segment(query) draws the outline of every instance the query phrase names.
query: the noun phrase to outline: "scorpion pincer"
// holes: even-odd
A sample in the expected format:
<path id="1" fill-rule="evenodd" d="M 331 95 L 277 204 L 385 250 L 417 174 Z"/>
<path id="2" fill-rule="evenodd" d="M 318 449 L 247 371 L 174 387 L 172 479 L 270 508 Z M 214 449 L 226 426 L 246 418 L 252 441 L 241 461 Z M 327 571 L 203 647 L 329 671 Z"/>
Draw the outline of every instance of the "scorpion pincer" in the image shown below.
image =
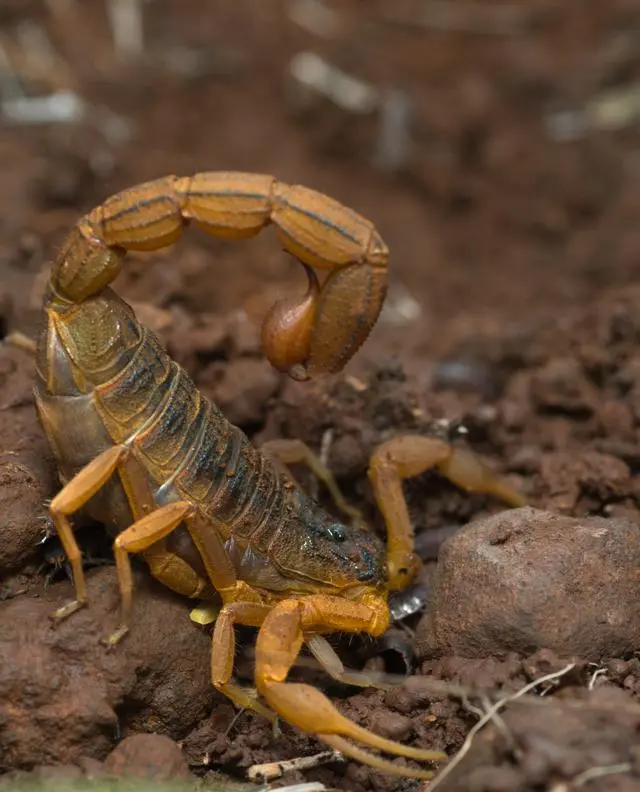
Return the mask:
<path id="1" fill-rule="evenodd" d="M 103 523 L 113 536 L 117 576 L 122 602 L 121 623 L 105 643 L 113 647 L 130 629 L 132 605 L 131 553 L 141 554 L 154 577 L 182 596 L 204 599 L 216 591 L 224 603 L 213 628 L 211 673 L 213 685 L 237 704 L 273 718 L 277 715 L 345 754 L 393 775 L 429 778 L 431 771 L 393 764 L 356 744 L 421 762 L 445 759 L 443 752 L 416 748 L 385 739 L 343 717 L 320 690 L 286 679 L 304 643 L 335 678 L 349 678 L 323 635 L 343 631 L 380 636 L 389 624 L 388 592 L 409 586 L 418 567 L 413 548 L 413 534 L 402 492 L 402 480 L 434 467 L 463 488 L 494 494 L 513 506 L 523 503 L 519 495 L 485 469 L 473 455 L 431 437 L 396 437 L 380 447 L 371 460 L 369 476 L 387 527 L 387 547 L 358 520 L 336 520 L 305 494 L 276 463 L 274 455 L 284 463 L 305 462 L 328 484 L 339 506 L 353 518 L 330 474 L 308 448 L 296 440 L 277 441 L 263 454 L 198 391 L 185 371 L 171 360 L 151 331 L 138 323 L 132 309 L 108 287 L 119 272 L 127 251 L 152 251 L 175 243 L 186 225 L 194 224 L 213 236 L 232 239 L 253 236 L 271 222 L 284 245 L 305 267 L 310 285 L 303 297 L 275 304 L 265 318 L 262 335 L 265 354 L 276 368 L 298 379 L 339 371 L 363 343 L 377 319 L 386 294 L 388 249 L 367 219 L 315 190 L 285 184 L 267 175 L 214 171 L 183 178 L 170 176 L 117 193 L 77 222 L 53 264 L 44 303 L 44 321 L 37 345 L 36 408 L 58 465 L 62 486 L 49 509 L 73 573 L 75 599 L 54 613 L 56 621 L 65 618 L 88 602 L 84 573 L 70 518 L 81 509 Z M 233 681 L 234 624 L 258 627 L 254 691 Z M 322 286 L 315 270 L 327 271 Z"/>

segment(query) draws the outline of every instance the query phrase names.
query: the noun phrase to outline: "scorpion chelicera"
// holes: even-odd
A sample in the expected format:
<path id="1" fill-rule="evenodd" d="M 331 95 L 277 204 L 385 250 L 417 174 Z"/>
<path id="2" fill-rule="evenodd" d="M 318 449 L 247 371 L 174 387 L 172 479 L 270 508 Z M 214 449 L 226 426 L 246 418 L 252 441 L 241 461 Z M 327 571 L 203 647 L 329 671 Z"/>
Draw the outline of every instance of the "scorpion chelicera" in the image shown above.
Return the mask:
<path id="1" fill-rule="evenodd" d="M 213 685 L 236 704 L 286 721 L 353 758 L 390 773 L 427 779 L 433 773 L 392 763 L 356 744 L 419 761 L 445 759 L 443 752 L 416 748 L 385 739 L 343 717 L 324 694 L 307 684 L 286 681 L 304 643 L 333 677 L 348 680 L 348 674 L 323 636 L 337 631 L 381 635 L 390 623 L 388 593 L 409 586 L 418 568 L 401 481 L 433 467 L 462 488 L 493 494 L 511 505 L 521 505 L 521 496 L 483 467 L 473 454 L 431 437 L 398 437 L 383 444 L 373 455 L 368 474 L 387 527 L 387 547 L 358 519 L 337 520 L 303 492 L 277 463 L 307 462 L 330 487 L 339 505 L 353 518 L 355 513 L 343 500 L 330 473 L 306 446 L 295 440 L 275 441 L 265 454 L 253 447 L 243 432 L 229 423 L 214 403 L 202 397 L 185 371 L 169 357 L 154 334 L 136 320 L 133 310 L 108 287 L 119 272 L 127 251 L 152 251 L 175 243 L 187 225 L 194 224 L 217 238 L 247 238 L 273 223 L 286 250 L 299 260 L 308 275 L 308 290 L 302 297 L 278 302 L 268 312 L 261 331 L 264 351 L 273 366 L 299 380 L 339 371 L 363 343 L 377 319 L 386 295 L 388 249 L 370 221 L 327 196 L 305 187 L 287 185 L 268 175 L 214 171 L 183 178 L 170 176 L 122 191 L 78 220 L 53 264 L 44 302 L 44 319 L 36 350 L 37 368 L 36 407 L 57 463 L 63 487 L 50 503 L 50 512 L 73 573 L 75 599 L 52 614 L 59 621 L 87 603 L 85 575 L 70 518 L 83 509 L 111 531 L 122 606 L 121 623 L 105 643 L 113 647 L 130 629 L 132 609 L 131 553 L 141 554 L 154 577 L 178 594 L 203 599 L 216 591 L 223 603 L 213 630 L 211 672 Z M 234 624 L 258 628 L 255 665 L 255 690 L 233 682 Z M 328 271 L 321 285 L 315 270 Z"/>

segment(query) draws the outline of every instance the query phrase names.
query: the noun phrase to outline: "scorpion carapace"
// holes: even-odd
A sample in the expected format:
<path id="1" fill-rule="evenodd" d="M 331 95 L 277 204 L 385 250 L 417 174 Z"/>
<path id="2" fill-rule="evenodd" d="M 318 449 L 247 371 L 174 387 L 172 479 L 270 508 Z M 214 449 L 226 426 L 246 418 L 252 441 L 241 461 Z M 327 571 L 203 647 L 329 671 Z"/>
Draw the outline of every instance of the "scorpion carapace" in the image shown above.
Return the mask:
<path id="1" fill-rule="evenodd" d="M 131 553 L 141 553 L 156 579 L 184 596 L 204 598 L 217 591 L 223 604 L 213 631 L 211 681 L 233 701 L 273 718 L 276 714 L 348 755 L 392 774 L 427 778 L 430 771 L 399 766 L 357 747 L 351 740 L 400 756 L 427 762 L 445 757 L 441 752 L 410 747 L 380 737 L 341 716 L 324 695 L 310 686 L 285 681 L 304 642 L 334 677 L 349 678 L 322 635 L 337 631 L 383 634 L 390 620 L 386 594 L 411 582 L 416 571 L 412 530 L 402 492 L 402 480 L 434 466 L 460 486 L 497 495 L 514 506 L 523 503 L 517 494 L 486 470 L 473 455 L 429 437 L 399 437 L 377 449 L 368 472 L 387 526 L 387 548 L 357 520 L 336 521 L 308 496 L 274 463 L 273 454 L 283 463 L 306 462 L 326 482 L 342 510 L 354 517 L 326 467 L 298 440 L 275 441 L 266 454 L 258 450 L 199 392 L 183 369 L 170 359 L 152 332 L 138 323 L 132 309 L 109 288 L 128 250 L 152 250 L 174 243 L 190 221 L 219 237 L 248 237 L 273 222 L 286 248 L 306 267 L 310 290 L 299 302 L 275 304 L 263 328 L 264 349 L 274 365 L 298 379 L 338 370 L 357 350 L 377 319 L 385 295 L 387 250 L 373 226 L 361 216 L 311 189 L 287 186 L 269 176 L 235 173 L 206 173 L 187 178 L 169 177 L 124 191 L 83 217 L 72 231 L 53 266 L 44 307 L 44 325 L 37 348 L 36 406 L 58 464 L 63 487 L 51 503 L 51 514 L 73 572 L 76 599 L 53 615 L 62 620 L 87 602 L 85 577 L 69 517 L 82 508 L 105 524 L 114 537 L 114 553 L 122 603 L 122 623 L 106 643 L 114 646 L 130 628 L 132 601 Z M 255 690 L 241 688 L 232 679 L 235 623 L 257 627 Z M 322 286 L 314 268 L 330 270 Z"/>

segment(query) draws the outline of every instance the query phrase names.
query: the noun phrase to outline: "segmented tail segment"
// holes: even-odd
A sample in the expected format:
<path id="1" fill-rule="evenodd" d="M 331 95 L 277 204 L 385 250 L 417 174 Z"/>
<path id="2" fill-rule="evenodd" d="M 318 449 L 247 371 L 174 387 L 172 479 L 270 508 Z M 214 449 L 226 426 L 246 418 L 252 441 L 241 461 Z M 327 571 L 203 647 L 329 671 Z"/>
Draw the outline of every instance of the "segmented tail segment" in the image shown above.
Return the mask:
<path id="1" fill-rule="evenodd" d="M 284 247 L 304 265 L 310 283 L 307 293 L 300 298 L 279 301 L 270 309 L 263 324 L 262 339 L 267 358 L 278 369 L 298 379 L 339 371 L 364 342 L 377 320 L 386 295 L 388 250 L 374 226 L 365 218 L 331 198 L 306 187 L 285 185 L 268 175 L 233 172 L 207 172 L 188 177 L 169 176 L 119 192 L 82 218 L 67 238 L 52 268 L 52 286 L 61 297 L 78 303 L 98 293 L 117 277 L 127 251 L 153 251 L 176 243 L 186 225 L 193 223 L 214 237 L 232 239 L 253 237 L 272 222 Z M 329 272 L 321 285 L 315 269 Z"/>

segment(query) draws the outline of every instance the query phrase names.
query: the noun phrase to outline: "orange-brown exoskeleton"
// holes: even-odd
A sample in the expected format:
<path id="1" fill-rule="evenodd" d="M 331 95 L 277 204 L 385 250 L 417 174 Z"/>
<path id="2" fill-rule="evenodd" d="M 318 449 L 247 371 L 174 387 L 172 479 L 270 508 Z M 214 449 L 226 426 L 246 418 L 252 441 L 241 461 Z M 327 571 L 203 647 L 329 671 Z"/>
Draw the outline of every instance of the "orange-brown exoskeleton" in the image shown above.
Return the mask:
<path id="1" fill-rule="evenodd" d="M 357 213 L 308 187 L 286 185 L 267 175 L 215 171 L 182 178 L 171 176 L 120 192 L 79 220 L 53 264 L 44 306 L 44 323 L 37 347 L 36 407 L 57 461 L 63 487 L 51 503 L 51 514 L 73 572 L 76 598 L 53 616 L 64 619 L 87 602 L 85 578 L 70 519 L 81 508 L 105 524 L 112 535 L 122 606 L 121 626 L 106 641 L 114 646 L 130 628 L 132 604 L 131 552 L 142 555 L 155 578 L 182 595 L 199 599 L 216 590 L 223 603 L 213 631 L 212 676 L 213 685 L 237 704 L 275 718 L 274 713 L 346 754 L 392 774 L 428 778 L 429 770 L 397 766 L 352 742 L 421 762 L 443 759 L 442 752 L 406 746 L 380 737 L 342 716 L 321 692 L 305 684 L 287 683 L 288 673 L 304 643 L 335 677 L 346 678 L 339 660 L 322 636 L 338 630 L 379 636 L 389 626 L 388 592 L 409 585 L 416 571 L 412 530 L 402 492 L 402 480 L 434 467 L 463 488 L 495 494 L 514 506 L 522 502 L 518 495 L 482 467 L 474 456 L 431 437 L 399 437 L 377 450 L 368 470 L 376 498 L 387 523 L 387 546 L 358 521 L 337 521 L 311 499 L 272 461 L 273 453 L 286 463 L 305 460 L 330 485 L 340 505 L 349 512 L 328 472 L 305 446 L 295 441 L 278 441 L 267 455 L 255 449 L 241 431 L 229 423 L 215 405 L 200 394 L 185 371 L 170 359 L 152 332 L 138 323 L 132 309 L 110 289 L 127 251 L 152 251 L 176 242 L 186 225 L 193 224 L 220 238 L 248 238 L 273 223 L 285 248 L 305 266 L 309 291 L 297 301 L 277 303 L 266 316 L 262 337 L 266 355 L 278 369 L 300 379 L 340 370 L 367 337 L 382 307 L 387 285 L 387 248 L 373 225 Z M 232 680 L 235 624 L 257 627 L 255 690 L 242 688 Z M 321 286 L 314 271 L 328 271 Z"/>

